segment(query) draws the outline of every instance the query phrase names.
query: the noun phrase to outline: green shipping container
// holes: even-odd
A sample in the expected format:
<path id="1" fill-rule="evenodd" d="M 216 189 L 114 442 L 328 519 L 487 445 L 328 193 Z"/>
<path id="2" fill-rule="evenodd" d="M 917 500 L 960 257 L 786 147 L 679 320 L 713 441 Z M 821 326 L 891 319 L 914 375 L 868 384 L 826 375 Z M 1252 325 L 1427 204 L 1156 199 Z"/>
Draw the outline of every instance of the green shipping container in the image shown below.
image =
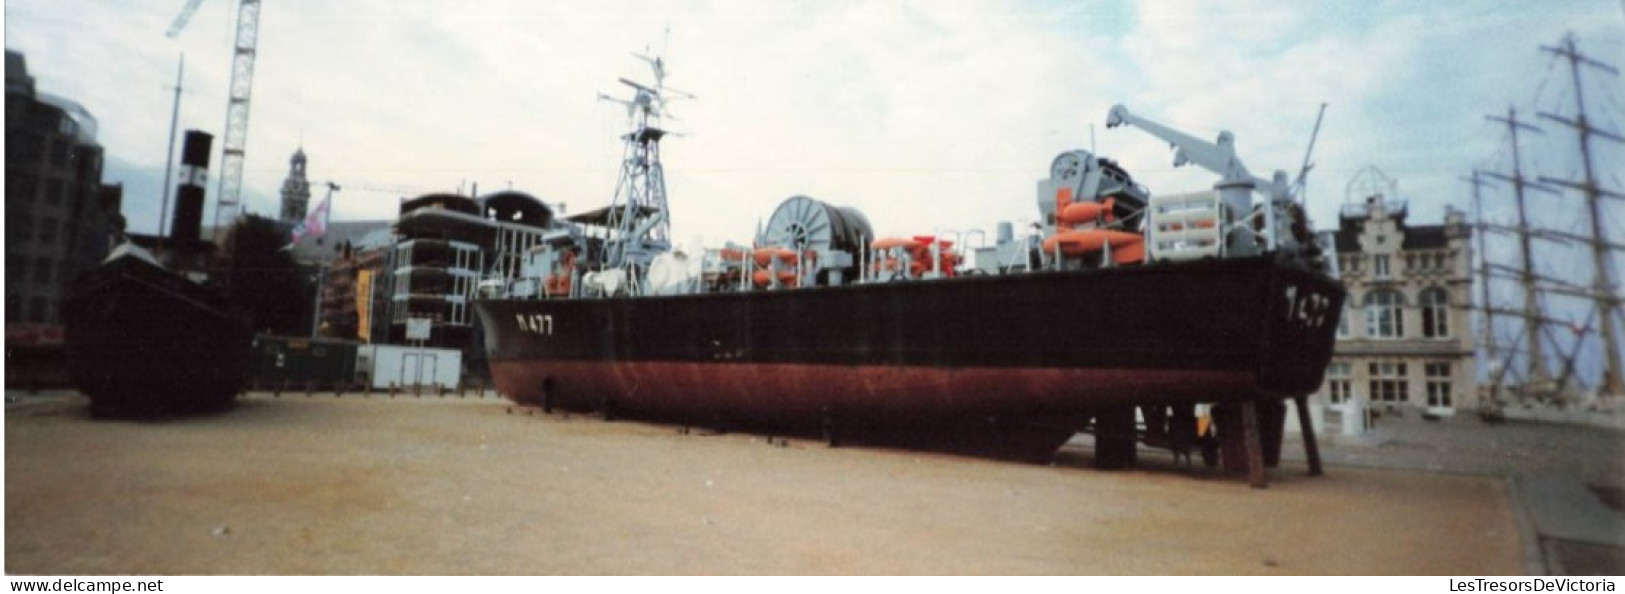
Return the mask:
<path id="1" fill-rule="evenodd" d="M 292 389 L 301 389 L 311 382 L 318 388 L 330 388 L 337 385 L 350 386 L 356 382 L 356 357 L 358 342 L 335 339 L 264 336 L 256 337 L 257 365 L 253 385 L 265 389 L 285 385 Z"/>

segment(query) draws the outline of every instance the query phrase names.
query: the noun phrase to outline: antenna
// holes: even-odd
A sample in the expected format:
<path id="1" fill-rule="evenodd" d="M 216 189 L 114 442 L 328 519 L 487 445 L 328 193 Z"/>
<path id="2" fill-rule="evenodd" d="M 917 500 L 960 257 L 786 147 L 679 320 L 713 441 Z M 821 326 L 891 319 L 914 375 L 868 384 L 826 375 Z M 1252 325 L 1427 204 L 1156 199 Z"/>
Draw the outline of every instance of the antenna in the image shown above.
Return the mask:
<path id="1" fill-rule="evenodd" d="M 1313 167 L 1311 156 L 1318 137 L 1318 133 L 1328 104 L 1323 101 L 1320 105 L 1316 120 L 1300 171 L 1289 193 L 1295 200 L 1300 208 L 1304 208 L 1306 204 L 1306 178 L 1308 173 Z"/>
<path id="2" fill-rule="evenodd" d="M 164 180 L 164 185 L 160 193 L 162 202 L 158 224 L 158 237 L 168 237 L 165 233 L 165 224 L 168 217 L 168 211 L 169 195 L 173 190 L 171 186 L 176 134 L 184 71 L 184 52 L 179 58 L 172 111 L 168 150 Z M 196 2 L 189 4 L 195 9 Z"/>

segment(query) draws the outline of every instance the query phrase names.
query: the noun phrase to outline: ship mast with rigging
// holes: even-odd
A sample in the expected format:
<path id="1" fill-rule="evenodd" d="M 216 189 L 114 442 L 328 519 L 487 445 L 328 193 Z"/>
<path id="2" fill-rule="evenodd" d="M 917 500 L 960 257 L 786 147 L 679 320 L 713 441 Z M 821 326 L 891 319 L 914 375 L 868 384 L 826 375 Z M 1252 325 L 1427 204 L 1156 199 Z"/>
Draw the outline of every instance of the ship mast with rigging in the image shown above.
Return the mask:
<path id="1" fill-rule="evenodd" d="M 1617 69 L 1578 52 L 1572 33 L 1558 47 L 1542 46 L 1543 50 L 1568 61 L 1575 98 L 1574 117 L 1538 111 L 1541 119 L 1557 122 L 1576 130 L 1584 177 L 1577 181 L 1539 174 L 1534 181 L 1524 174 L 1518 132 L 1544 133 L 1541 129 L 1518 119 L 1517 109 L 1508 107 L 1507 116 L 1487 116 L 1488 120 L 1506 125 L 1511 145 L 1511 174 L 1475 171 L 1468 181 L 1473 185 L 1480 235 L 1479 252 L 1483 302 L 1476 307 L 1484 316 L 1485 350 L 1491 385 L 1486 411 L 1495 414 L 1502 404 L 1501 393 L 1517 354 L 1525 357 L 1524 375 L 1513 390 L 1522 397 L 1561 403 L 1571 400 L 1570 385 L 1593 322 L 1599 326 L 1603 352 L 1603 374 L 1595 386 L 1598 396 L 1617 398 L 1625 394 L 1625 369 L 1621 362 L 1619 339 L 1621 301 L 1610 260 L 1624 246 L 1608 239 L 1604 198 L 1625 199 L 1625 194 L 1603 188 L 1595 174 L 1592 136 L 1625 144 L 1625 136 L 1595 127 L 1587 117 L 1580 65 L 1617 77 Z M 1537 227 L 1530 219 L 1527 189 L 1562 197 L 1562 189 L 1578 191 L 1585 197 L 1589 234 Z M 1536 269 L 1533 239 L 1564 245 L 1582 245 L 1589 251 L 1594 269 L 1589 287 Z M 1511 184 L 1519 218 L 1516 225 L 1497 225 L 1487 221 L 1479 195 L 1480 186 L 1489 185 L 1480 175 Z M 1583 325 L 1551 316 L 1546 310 L 1544 294 L 1589 300 L 1590 310 Z M 1516 267 L 1491 263 L 1482 233 L 1506 233 L 1518 240 L 1519 263 Z M 1497 307 L 1491 300 L 1491 282 L 1498 278 L 1517 281 L 1523 296 L 1521 308 Z M 1521 321 L 1521 335 L 1498 350 L 1495 317 L 1504 316 Z M 1570 328 L 1578 336 L 1568 350 L 1551 332 L 1551 326 Z M 1561 371 L 1554 377 L 1549 370 L 1545 345 L 1550 344 L 1561 361 Z"/>
<path id="2" fill-rule="evenodd" d="M 1617 77 L 1619 71 L 1612 66 L 1587 57 L 1576 50 L 1574 36 L 1570 34 L 1564 38 L 1561 47 L 1542 46 L 1543 50 L 1568 60 L 1574 91 L 1576 111 L 1572 119 L 1541 111 L 1539 117 L 1572 127 L 1577 131 L 1584 175 L 1580 182 L 1545 176 L 1538 177 L 1542 183 L 1565 187 L 1582 192 L 1586 199 L 1591 235 L 1578 239 L 1589 246 L 1594 266 L 1592 286 L 1589 291 L 1573 291 L 1572 294 L 1592 300 L 1596 316 L 1599 322 L 1604 351 L 1604 371 L 1599 387 L 1599 394 L 1618 396 L 1625 395 L 1625 380 L 1618 337 L 1615 326 L 1615 316 L 1622 310 L 1618 288 L 1611 276 L 1609 262 L 1610 250 L 1622 247 L 1609 241 L 1604 220 L 1602 198 L 1625 199 L 1625 194 L 1603 189 L 1598 183 L 1593 163 L 1591 140 L 1593 136 L 1625 144 L 1625 137 L 1593 127 L 1587 118 L 1580 66 L 1584 65 Z"/>

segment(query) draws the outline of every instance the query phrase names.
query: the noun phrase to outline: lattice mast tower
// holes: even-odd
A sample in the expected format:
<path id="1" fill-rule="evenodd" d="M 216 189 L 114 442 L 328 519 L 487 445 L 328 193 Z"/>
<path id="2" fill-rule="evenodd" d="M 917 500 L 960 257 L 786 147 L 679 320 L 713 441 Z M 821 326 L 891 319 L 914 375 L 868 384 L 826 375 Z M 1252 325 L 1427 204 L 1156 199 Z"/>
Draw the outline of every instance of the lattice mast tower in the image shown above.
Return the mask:
<path id="1" fill-rule="evenodd" d="M 631 99 L 621 99 L 600 93 L 598 99 L 625 105 L 631 130 L 621 137 L 624 143 L 622 166 L 611 203 L 611 225 L 615 230 L 614 242 L 606 263 L 611 268 L 629 264 L 644 265 L 653 255 L 670 249 L 670 215 L 659 142 L 670 133 L 661 126 L 664 119 L 674 119 L 666 109 L 667 102 L 674 99 L 693 99 L 693 95 L 666 87 L 664 81 L 666 74 L 663 57 L 635 53 L 631 55 L 649 63 L 655 84 L 647 85 L 624 78 L 617 79 L 633 91 Z"/>

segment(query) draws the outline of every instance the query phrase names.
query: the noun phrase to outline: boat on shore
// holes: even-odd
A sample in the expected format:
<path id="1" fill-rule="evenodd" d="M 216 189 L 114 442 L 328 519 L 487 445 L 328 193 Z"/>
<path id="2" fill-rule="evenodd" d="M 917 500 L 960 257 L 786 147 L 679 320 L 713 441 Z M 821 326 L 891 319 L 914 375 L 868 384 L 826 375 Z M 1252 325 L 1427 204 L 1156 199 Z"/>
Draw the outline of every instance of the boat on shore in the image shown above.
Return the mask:
<path id="1" fill-rule="evenodd" d="M 99 266 L 76 279 L 63 305 L 62 318 L 68 373 L 74 386 L 91 400 L 91 415 L 103 417 L 146 417 L 214 411 L 230 407 L 245 386 L 253 338 L 250 319 L 231 305 L 221 289 L 207 284 L 206 263 L 216 246 L 201 237 L 204 188 L 211 135 L 189 130 L 183 150 L 182 182 L 176 189 L 176 206 L 170 238 L 151 238 L 155 248 L 162 248 L 162 259 L 127 237 Z"/>
<path id="2" fill-rule="evenodd" d="M 234 311 L 220 292 L 163 267 L 152 255 L 130 242 L 116 248 L 102 265 L 79 278 L 62 308 L 69 374 L 75 387 L 89 398 L 94 416 L 138 417 L 205 412 L 229 408 L 246 383 L 252 333 L 247 317 Z"/>
<path id="3" fill-rule="evenodd" d="M 501 393 L 521 403 L 707 426 L 736 427 L 884 442 L 898 440 L 992 446 L 993 453 L 1024 458 L 1047 457 L 1099 415 L 1138 407 L 1298 397 L 1316 390 L 1329 353 L 1342 288 L 1322 275 L 1261 257 L 1219 261 L 842 286 L 789 290 L 591 299 L 493 300 L 476 303 L 486 334 L 492 374 Z"/>
<path id="4" fill-rule="evenodd" d="M 1108 123 L 1134 125 L 1172 142 L 1186 160 L 1214 167 L 1224 178 L 1210 191 L 1154 197 L 1117 163 L 1080 150 L 1060 154 L 1037 189 L 1043 233 L 1019 238 L 1004 224 L 995 245 L 968 249 L 958 236 L 875 237 L 862 213 L 799 195 L 783 202 L 749 245 L 693 252 L 672 251 L 658 144 L 665 132 L 658 127 L 661 68 L 653 86 L 636 85 L 638 98 L 625 102 L 636 113 L 616 198 L 610 207 L 563 219 L 535 245 L 521 247 L 524 263 L 513 274 L 484 281 L 477 309 L 495 385 L 509 399 L 542 407 L 780 435 L 820 435 L 832 444 L 858 442 L 1046 461 L 1080 430 L 1096 434 L 1096 463 L 1111 468 L 1131 464 L 1139 442 L 1186 452 L 1203 445 L 1255 470 L 1278 457 L 1285 399 L 1302 399 L 1321 384 L 1345 296 L 1280 172 L 1272 181 L 1252 177 L 1234 156 L 1226 132 L 1217 143 L 1201 142 L 1114 107 Z"/>

